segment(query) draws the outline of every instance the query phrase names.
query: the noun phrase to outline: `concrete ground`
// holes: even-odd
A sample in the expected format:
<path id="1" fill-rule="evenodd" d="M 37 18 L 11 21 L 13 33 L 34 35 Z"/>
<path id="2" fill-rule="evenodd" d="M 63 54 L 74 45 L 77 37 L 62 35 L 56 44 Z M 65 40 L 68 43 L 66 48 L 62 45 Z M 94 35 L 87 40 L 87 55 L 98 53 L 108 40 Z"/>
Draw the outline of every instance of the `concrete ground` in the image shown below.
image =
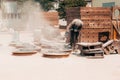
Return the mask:
<path id="1" fill-rule="evenodd" d="M 15 48 L 8 46 L 8 45 L 12 39 L 10 38 L 12 37 L 10 34 L 6 33 L 1 33 L 0 36 L 0 75 L 0 80 L 120 80 L 120 56 L 119 54 L 109 55 L 105 55 L 105 57 L 101 59 L 87 59 L 87 58 L 71 54 L 69 57 L 63 58 L 48 58 L 42 57 L 42 53 L 37 53 L 32 55 L 22 56 L 12 55 L 12 50 Z M 32 34 L 24 33 L 22 33 L 20 39 L 25 42 L 32 42 L 33 38 L 32 39 Z"/>

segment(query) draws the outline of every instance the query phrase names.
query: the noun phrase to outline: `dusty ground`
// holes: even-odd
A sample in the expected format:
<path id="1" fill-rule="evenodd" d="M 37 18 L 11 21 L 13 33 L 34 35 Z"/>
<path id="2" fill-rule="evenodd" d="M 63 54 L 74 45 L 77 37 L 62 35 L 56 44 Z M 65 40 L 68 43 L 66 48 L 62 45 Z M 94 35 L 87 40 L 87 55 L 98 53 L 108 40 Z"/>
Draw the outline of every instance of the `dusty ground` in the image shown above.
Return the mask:
<path id="1" fill-rule="evenodd" d="M 104 55 L 106 56 L 102 59 L 88 59 L 84 57 L 77 56 L 72 54 L 69 57 L 65 58 L 56 58 L 52 59 L 50 58 L 46 58 L 42 57 L 42 53 L 38 53 L 33 55 L 24 56 L 20 56 L 12 55 L 12 52 L 13 48 L 7 45 L 10 43 L 11 39 L 11 35 L 7 33 L 0 33 L 0 45 L 1 43 L 0 50 L 0 80 L 120 80 L 120 55 L 116 54 L 117 55 Z M 22 33 L 21 36 L 21 41 L 27 42 L 31 42 L 33 40 L 32 38 L 32 34 L 28 34 Z"/>

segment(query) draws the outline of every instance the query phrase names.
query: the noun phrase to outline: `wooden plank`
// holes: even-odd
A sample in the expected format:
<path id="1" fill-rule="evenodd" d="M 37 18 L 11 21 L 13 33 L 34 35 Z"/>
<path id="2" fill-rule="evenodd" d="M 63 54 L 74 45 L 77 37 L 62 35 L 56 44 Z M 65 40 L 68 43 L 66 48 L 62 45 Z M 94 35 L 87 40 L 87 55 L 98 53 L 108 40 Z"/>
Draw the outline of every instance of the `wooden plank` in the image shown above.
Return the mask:
<path id="1" fill-rule="evenodd" d="M 114 28 L 120 37 L 120 29 L 119 25 L 116 24 L 120 23 L 116 21 L 112 21 L 112 22 Z"/>
<path id="2" fill-rule="evenodd" d="M 104 48 L 112 44 L 113 42 L 113 40 L 111 40 L 107 41 L 107 42 L 103 44 L 103 48 Z"/>
<path id="3" fill-rule="evenodd" d="M 82 46 L 88 46 L 86 47 L 91 46 L 97 46 L 101 45 L 102 47 L 102 43 L 101 42 L 89 43 L 85 43 L 79 42 L 81 43 L 77 43 L 77 45 Z"/>

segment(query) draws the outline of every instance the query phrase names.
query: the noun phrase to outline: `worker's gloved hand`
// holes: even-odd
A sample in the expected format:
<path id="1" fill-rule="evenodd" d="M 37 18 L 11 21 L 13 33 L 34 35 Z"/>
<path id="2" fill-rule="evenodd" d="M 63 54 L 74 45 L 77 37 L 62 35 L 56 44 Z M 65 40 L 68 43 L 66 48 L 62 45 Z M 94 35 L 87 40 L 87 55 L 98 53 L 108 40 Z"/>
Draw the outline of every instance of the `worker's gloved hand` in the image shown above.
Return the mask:
<path id="1" fill-rule="evenodd" d="M 66 31 L 65 33 L 65 37 L 68 37 L 69 36 L 69 32 Z"/>

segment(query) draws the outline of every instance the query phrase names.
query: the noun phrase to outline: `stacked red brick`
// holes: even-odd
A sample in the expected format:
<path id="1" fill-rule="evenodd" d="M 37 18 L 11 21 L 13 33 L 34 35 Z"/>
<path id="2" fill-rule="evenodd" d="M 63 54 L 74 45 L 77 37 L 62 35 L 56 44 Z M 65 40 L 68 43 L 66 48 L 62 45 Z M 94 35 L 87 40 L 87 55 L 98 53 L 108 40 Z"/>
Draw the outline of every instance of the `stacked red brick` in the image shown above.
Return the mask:
<path id="1" fill-rule="evenodd" d="M 58 25 L 59 18 L 58 13 L 59 12 L 44 12 L 44 16 L 45 18 L 49 23 L 49 24 L 53 26 Z"/>
<path id="2" fill-rule="evenodd" d="M 71 8 L 67 8 L 66 11 L 66 16 L 67 24 L 68 24 L 74 19 L 78 18 L 79 20 L 80 16 L 80 7 L 69 7 Z"/>
<path id="3" fill-rule="evenodd" d="M 112 15 L 111 8 L 96 7 L 81 7 L 80 10 L 80 17 L 83 22 L 84 23 L 83 28 L 81 31 L 80 40 L 80 42 L 98 42 L 99 40 L 99 32 L 109 32 L 109 39 L 111 39 L 113 35 L 111 34 L 113 34 L 112 31 L 113 33 L 112 29 L 113 31 L 112 26 L 112 18 L 111 20 Z"/>

